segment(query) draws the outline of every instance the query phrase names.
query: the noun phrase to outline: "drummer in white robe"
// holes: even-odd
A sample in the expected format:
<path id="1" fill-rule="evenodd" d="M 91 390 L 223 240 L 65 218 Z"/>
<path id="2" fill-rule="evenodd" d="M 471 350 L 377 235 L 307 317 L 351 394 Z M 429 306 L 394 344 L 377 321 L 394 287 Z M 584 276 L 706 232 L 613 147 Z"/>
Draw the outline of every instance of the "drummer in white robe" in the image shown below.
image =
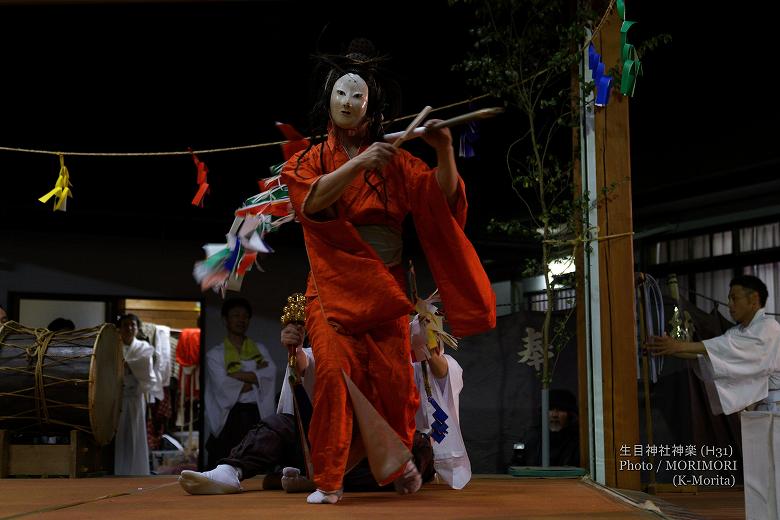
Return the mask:
<path id="1" fill-rule="evenodd" d="M 157 382 L 153 362 L 154 348 L 149 343 L 135 338 L 140 328 L 140 320 L 135 314 L 125 314 L 120 319 L 118 324 L 123 348 L 124 368 L 123 395 L 115 442 L 114 473 L 118 475 L 150 475 L 150 469 L 146 421 L 146 395 Z"/>
<path id="2" fill-rule="evenodd" d="M 647 348 L 657 354 L 674 355 L 680 357 L 698 357 L 700 372 L 710 393 L 712 412 L 730 414 L 743 410 L 740 414 L 742 435 L 746 519 L 780 519 L 780 419 L 780 329 L 780 325 L 772 316 L 767 316 L 764 309 L 768 295 L 766 285 L 755 276 L 741 275 L 730 281 L 729 310 L 737 325 L 720 336 L 700 342 L 680 342 L 666 336 L 653 338 Z"/>
<path id="3" fill-rule="evenodd" d="M 225 301 L 222 308 L 222 315 L 228 334 L 223 342 L 206 352 L 207 377 L 204 395 L 206 420 L 208 429 L 207 444 L 209 465 L 216 465 L 217 461 L 228 456 L 230 450 L 242 440 L 245 434 L 259 422 L 260 418 L 273 414 L 276 382 L 276 366 L 264 344 L 254 342 L 246 336 L 252 312 L 249 302 L 243 298 L 232 298 Z"/>

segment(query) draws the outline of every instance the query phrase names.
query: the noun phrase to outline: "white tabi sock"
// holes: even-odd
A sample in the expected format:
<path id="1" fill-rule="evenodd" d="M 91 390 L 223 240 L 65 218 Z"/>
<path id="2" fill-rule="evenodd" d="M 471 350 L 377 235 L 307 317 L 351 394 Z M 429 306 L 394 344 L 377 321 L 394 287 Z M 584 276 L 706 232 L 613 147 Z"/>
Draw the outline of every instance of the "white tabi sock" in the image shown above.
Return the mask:
<path id="1" fill-rule="evenodd" d="M 335 504 L 341 500 L 344 491 L 340 489 L 336 491 L 330 492 L 326 492 L 318 489 L 307 497 L 307 502 L 311 504 Z"/>
<path id="2" fill-rule="evenodd" d="M 212 470 L 204 472 L 199 472 L 187 470 L 182 471 L 179 480 L 181 487 L 190 494 L 224 494 L 237 493 L 242 491 L 240 483 L 241 470 L 232 466 L 225 464 L 221 464 Z"/>

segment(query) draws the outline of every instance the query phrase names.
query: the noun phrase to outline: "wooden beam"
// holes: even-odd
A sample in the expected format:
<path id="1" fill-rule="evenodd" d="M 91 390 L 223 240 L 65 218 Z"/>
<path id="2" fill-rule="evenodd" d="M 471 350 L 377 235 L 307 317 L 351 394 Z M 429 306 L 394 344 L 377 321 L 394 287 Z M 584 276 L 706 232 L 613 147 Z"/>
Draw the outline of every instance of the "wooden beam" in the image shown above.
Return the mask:
<path id="1" fill-rule="evenodd" d="M 632 446 L 640 444 L 638 409 L 634 274 L 629 125 L 629 99 L 613 89 L 607 106 L 596 108 L 596 146 L 598 189 L 602 201 L 599 207 L 599 258 L 604 406 L 605 477 L 607 486 L 637 490 L 641 488 L 640 471 L 620 471 L 619 462 L 625 459 L 639 463 L 637 457 L 621 457 L 621 446 Z M 620 62 L 620 30 L 622 22 L 614 8 L 593 41 L 607 69 Z"/>
<path id="2" fill-rule="evenodd" d="M 6 478 L 9 476 L 10 464 L 10 431 L 0 429 L 0 478 Z"/>
<path id="3" fill-rule="evenodd" d="M 125 307 L 128 311 L 140 309 L 147 310 L 179 311 L 194 312 L 200 313 L 200 301 L 159 300 L 147 299 L 125 299 Z"/>

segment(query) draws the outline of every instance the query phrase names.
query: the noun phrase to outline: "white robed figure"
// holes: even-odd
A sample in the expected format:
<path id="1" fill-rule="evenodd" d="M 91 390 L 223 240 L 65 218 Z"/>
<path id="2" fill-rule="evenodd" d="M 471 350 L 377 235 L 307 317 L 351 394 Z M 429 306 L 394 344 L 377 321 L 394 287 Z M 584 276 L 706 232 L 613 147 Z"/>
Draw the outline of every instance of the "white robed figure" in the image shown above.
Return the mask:
<path id="1" fill-rule="evenodd" d="M 747 520 L 780 519 L 780 479 L 776 473 L 780 468 L 780 362 L 780 324 L 764 311 L 768 292 L 763 282 L 754 276 L 744 275 L 735 278 L 730 283 L 729 312 L 737 324 L 720 336 L 700 342 L 680 342 L 667 337 L 655 338 L 648 348 L 656 353 L 698 358 L 698 374 L 704 380 L 713 414 L 740 412 L 742 437 L 744 488 Z"/>
<path id="2" fill-rule="evenodd" d="M 241 391 L 244 387 L 244 382 L 229 375 L 224 363 L 225 347 L 224 342 L 210 349 L 206 354 L 207 372 L 207 390 L 204 396 L 207 413 L 206 415 L 210 434 L 218 438 L 224 426 L 231 408 L 237 403 L 253 403 L 257 405 L 261 417 L 274 414 L 274 406 L 276 367 L 266 347 L 260 343 L 256 344 L 258 350 L 268 364 L 259 369 L 255 360 L 241 360 L 241 372 L 254 372 L 257 382 L 249 391 Z"/>
<path id="3" fill-rule="evenodd" d="M 462 437 L 459 422 L 459 395 L 463 387 L 463 369 L 455 359 L 439 350 L 431 353 L 428 370 L 430 386 L 433 398 L 448 416 L 447 422 L 448 430 L 441 443 L 432 441 L 435 471 L 444 482 L 454 489 L 462 489 L 471 479 L 471 466 Z M 414 363 L 415 381 L 420 397 L 420 404 L 415 417 L 416 429 L 422 432 L 430 432 L 434 420 L 434 407 L 428 402 L 421 362 Z M 304 348 L 300 351 L 306 359 L 306 371 L 301 383 L 310 397 L 314 395 L 316 361 L 310 348 Z M 290 368 L 288 364 L 276 413 L 294 414 L 293 399 L 290 385 L 286 383 L 290 375 Z"/>
<path id="4" fill-rule="evenodd" d="M 704 374 L 711 374 L 711 385 L 707 385 L 709 393 L 713 387 L 717 396 L 710 395 L 710 402 L 718 403 L 726 415 L 745 409 L 740 414 L 742 441 L 746 519 L 780 519 L 780 479 L 777 474 L 780 464 L 780 408 L 780 324 L 760 307 L 746 326 L 739 324 L 729 330 L 723 335 L 703 342 L 708 354 L 699 356 L 700 371 Z"/>
<path id="5" fill-rule="evenodd" d="M 208 452 L 209 465 L 216 465 L 219 460 L 228 456 L 231 449 L 241 441 L 246 433 L 254 427 L 262 418 L 273 414 L 276 388 L 276 367 L 267 348 L 262 343 L 256 343 L 246 335 L 252 315 L 252 305 L 243 297 L 231 297 L 222 304 L 222 315 L 227 334 L 223 341 L 206 352 L 206 379 L 204 391 L 206 448 Z"/>
<path id="6" fill-rule="evenodd" d="M 439 443 L 433 440 L 434 468 L 437 474 L 453 489 L 462 489 L 471 479 L 471 466 L 462 436 L 459 421 L 459 395 L 463 387 L 463 369 L 451 355 L 434 352 L 430 361 L 431 366 L 426 367 L 431 395 L 438 405 L 447 415 L 447 433 Z M 430 431 L 435 420 L 433 416 L 435 409 L 428 400 L 422 364 L 418 362 L 414 364 L 415 381 L 420 394 L 420 404 L 415 417 L 416 427 L 419 431 L 426 432 Z M 447 368 L 445 374 L 440 377 L 433 376 L 434 363 L 437 358 L 445 359 Z"/>
<path id="7" fill-rule="evenodd" d="M 115 442 L 114 473 L 118 475 L 150 475 L 150 468 L 146 421 L 146 395 L 156 383 L 157 377 L 154 368 L 154 348 L 147 342 L 135 338 L 141 325 L 138 317 L 133 314 L 126 314 L 120 318 L 119 325 L 124 361 L 124 371 L 123 394 Z"/>

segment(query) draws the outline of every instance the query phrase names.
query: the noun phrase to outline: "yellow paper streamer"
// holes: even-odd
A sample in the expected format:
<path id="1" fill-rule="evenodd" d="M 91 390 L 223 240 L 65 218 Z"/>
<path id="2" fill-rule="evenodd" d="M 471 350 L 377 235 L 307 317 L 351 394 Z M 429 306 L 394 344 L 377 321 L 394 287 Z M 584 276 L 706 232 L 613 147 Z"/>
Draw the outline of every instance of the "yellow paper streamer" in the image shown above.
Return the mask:
<path id="1" fill-rule="evenodd" d="M 40 202 L 45 203 L 53 196 L 57 198 L 52 211 L 66 211 L 67 207 L 67 198 L 72 197 L 71 184 L 69 180 L 69 173 L 64 161 L 64 155 L 60 154 L 60 169 L 58 178 L 54 188 L 49 192 L 38 199 Z"/>
<path id="2" fill-rule="evenodd" d="M 432 302 L 439 300 L 435 292 L 432 296 L 425 300 L 418 298 L 415 308 L 418 314 L 418 319 L 421 326 L 426 332 L 427 345 L 430 350 L 434 350 L 442 343 L 456 350 L 458 347 L 458 343 L 457 339 L 445 331 L 443 325 L 443 317 L 436 313 L 436 309 Z"/>

